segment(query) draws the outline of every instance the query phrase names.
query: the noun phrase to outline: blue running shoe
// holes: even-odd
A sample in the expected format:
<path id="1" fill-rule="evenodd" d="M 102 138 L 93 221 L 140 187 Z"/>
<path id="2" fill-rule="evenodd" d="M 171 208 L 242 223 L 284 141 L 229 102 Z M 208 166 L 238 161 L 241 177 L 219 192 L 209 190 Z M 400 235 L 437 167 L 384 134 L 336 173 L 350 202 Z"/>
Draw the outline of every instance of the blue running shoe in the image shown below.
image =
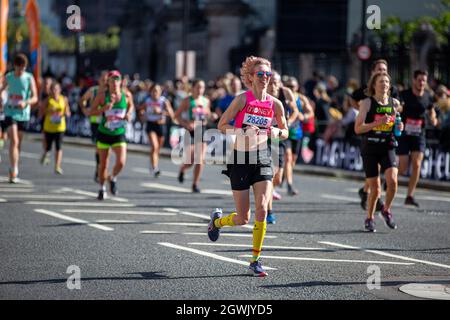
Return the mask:
<path id="1" fill-rule="evenodd" d="M 211 214 L 211 219 L 208 225 L 208 236 L 210 240 L 214 242 L 218 240 L 220 233 L 220 229 L 215 226 L 214 222 L 216 219 L 220 219 L 222 216 L 222 209 L 218 208 L 216 208 Z"/>
<path id="2" fill-rule="evenodd" d="M 268 214 L 266 220 L 268 224 L 276 224 L 276 219 L 274 214 L 272 213 L 273 214 Z"/>
<path id="3" fill-rule="evenodd" d="M 252 262 L 249 267 L 249 273 L 254 276 L 257 277 L 264 277 L 268 275 L 268 274 L 263 268 L 259 259 L 258 261 Z"/>

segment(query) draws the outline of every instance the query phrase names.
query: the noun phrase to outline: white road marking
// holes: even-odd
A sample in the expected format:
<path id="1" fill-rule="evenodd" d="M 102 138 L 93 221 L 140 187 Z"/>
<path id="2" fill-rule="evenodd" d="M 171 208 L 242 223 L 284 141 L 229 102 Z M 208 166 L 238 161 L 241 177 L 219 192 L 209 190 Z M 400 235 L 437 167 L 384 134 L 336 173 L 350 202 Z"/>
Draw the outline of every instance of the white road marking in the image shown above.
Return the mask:
<path id="1" fill-rule="evenodd" d="M 27 194 L 25 195 L 21 194 L 18 194 L 14 195 L 3 195 L 1 196 L 7 198 L 28 199 L 33 199 L 60 200 L 85 200 L 88 198 L 81 196 L 65 196 L 59 195 L 50 195 Z"/>
<path id="2" fill-rule="evenodd" d="M 85 213 L 112 214 L 129 215 L 133 215 L 154 216 L 176 216 L 176 214 L 174 213 L 151 212 L 142 211 L 127 211 L 105 210 L 95 210 L 73 209 L 65 209 L 61 211 L 67 213 Z"/>
<path id="3" fill-rule="evenodd" d="M 141 231 L 140 234 L 176 234 L 176 232 L 168 231 Z"/>
<path id="4" fill-rule="evenodd" d="M 65 163 L 79 165 L 92 167 L 96 167 L 96 163 L 94 161 L 90 161 L 81 159 L 79 159 L 63 158 L 63 163 Z"/>
<path id="5" fill-rule="evenodd" d="M 1 203 L 5 203 L 8 201 L 4 199 L 2 199 L 0 197 L 0 201 Z"/>
<path id="6" fill-rule="evenodd" d="M 128 220 L 96 220 L 97 223 L 102 224 L 129 224 L 138 223 L 138 221 Z"/>
<path id="7" fill-rule="evenodd" d="M 254 236 L 251 234 L 229 233 L 226 233 L 222 232 L 220 236 L 223 237 L 238 237 L 247 238 L 251 238 Z M 206 231 L 202 233 L 198 232 L 186 232 L 182 233 L 178 232 L 169 232 L 172 234 L 188 235 L 193 236 L 198 236 L 207 237 Z M 150 230 L 144 230 L 139 233 L 144 234 L 150 234 L 157 233 L 157 232 Z M 265 239 L 269 238 L 270 239 L 278 238 L 276 236 L 267 235 L 266 234 Z"/>
<path id="8" fill-rule="evenodd" d="M 95 167 L 96 165 L 97 164 L 93 161 L 91 161 L 80 159 L 75 159 L 64 157 L 62 161 L 64 163 L 79 165 L 84 166 Z M 41 159 L 41 155 L 34 153 L 25 152 L 21 152 L 21 156 L 25 158 L 34 159 Z"/>
<path id="9" fill-rule="evenodd" d="M 303 247 L 299 247 L 277 246 L 269 246 L 265 245 L 264 244 L 263 249 L 267 248 L 268 249 L 281 249 L 290 250 L 311 251 L 329 251 L 329 249 L 323 248 Z M 252 248 L 252 245 L 248 244 L 236 244 L 214 243 L 206 243 L 192 242 L 187 244 L 192 245 L 203 246 L 224 247 L 237 247 L 248 248 Z"/>
<path id="10" fill-rule="evenodd" d="M 385 256 L 402 260 L 415 262 L 445 268 L 450 270 L 450 266 L 438 263 L 422 260 L 411 258 L 406 257 L 392 254 L 376 250 L 370 250 L 358 247 L 351 246 L 337 243 L 333 242 L 321 241 L 319 243 L 332 246 L 344 248 L 349 249 L 364 251 L 366 252 L 375 254 Z"/>
<path id="11" fill-rule="evenodd" d="M 162 176 L 173 178 L 177 178 L 178 176 L 178 174 L 173 172 L 167 171 L 162 171 L 161 173 L 161 177 Z M 151 176 L 152 176 L 149 169 L 139 168 L 133 168 L 132 171 L 138 173 L 142 173 L 147 174 Z M 185 177 L 185 178 L 189 178 L 186 174 Z"/>
<path id="12" fill-rule="evenodd" d="M 348 197 L 336 195 L 324 194 L 321 195 L 322 198 L 335 200 L 346 201 L 358 203 L 361 201 L 358 198 L 354 197 Z"/>
<path id="13" fill-rule="evenodd" d="M 434 190 L 422 189 L 421 188 L 420 193 L 430 193 L 434 194 L 431 196 L 436 196 L 436 194 L 442 195 L 444 197 L 447 195 L 448 196 L 450 196 L 450 192 L 446 191 L 440 191 Z M 354 193 L 358 193 L 359 189 L 360 188 L 346 188 L 345 191 Z M 402 193 L 398 192 L 397 191 L 396 196 L 405 197 L 406 197 L 406 193 Z M 426 196 L 418 195 L 417 195 L 413 197 L 428 197 L 425 195 Z M 404 188 L 406 191 L 406 187 L 401 187 L 399 188 Z M 448 199 L 449 198 L 442 198 L 444 199 Z"/>
<path id="14" fill-rule="evenodd" d="M 33 189 L 28 188 L 24 189 L 14 188 L 0 188 L 0 193 L 4 193 L 2 192 L 9 193 L 30 193 L 34 191 Z"/>
<path id="15" fill-rule="evenodd" d="M 267 259 L 291 260 L 306 261 L 311 261 L 332 262 L 357 263 L 376 264 L 402 265 L 414 265 L 414 263 L 391 262 L 385 261 L 377 261 L 357 260 L 335 259 L 312 258 L 304 257 L 296 257 L 274 256 L 269 256 L 261 255 L 260 258 Z M 252 257 L 252 255 L 240 255 L 240 257 Z"/>
<path id="16" fill-rule="evenodd" d="M 35 153 L 31 153 L 22 151 L 20 152 L 20 156 L 24 158 L 35 159 L 41 159 L 41 156 Z"/>
<path id="17" fill-rule="evenodd" d="M 202 188 L 201 193 L 209 194 L 224 195 L 231 196 L 233 195 L 232 191 L 228 190 L 212 189 L 203 189 Z"/>
<path id="18" fill-rule="evenodd" d="M 336 200 L 347 202 L 358 203 L 360 203 L 360 200 L 358 196 L 354 197 L 349 197 L 337 195 L 329 194 L 324 194 L 320 196 L 323 197 L 321 198 Z M 395 201 L 391 206 L 398 207 L 402 206 L 401 202 L 397 201 Z"/>
<path id="19" fill-rule="evenodd" d="M 239 237 L 252 238 L 253 236 L 253 234 L 235 233 L 227 233 L 223 232 L 219 235 L 222 237 Z M 186 235 L 205 236 L 206 236 L 206 232 L 204 233 L 200 233 L 191 232 L 187 233 L 183 233 Z M 264 239 L 272 239 L 277 238 L 277 236 L 267 235 L 265 235 Z"/>
<path id="20" fill-rule="evenodd" d="M 442 194 L 442 198 L 441 196 L 432 195 L 434 196 L 420 195 L 416 195 L 413 197 L 417 200 L 422 200 L 437 201 L 450 202 L 450 194 L 446 197 L 444 193 L 438 193 L 438 191 L 432 191 L 439 194 Z M 396 193 L 396 198 L 406 198 L 407 195 L 404 193 Z M 356 194 L 359 190 L 360 189 L 346 188 L 348 189 L 344 189 L 349 192 L 353 192 Z M 421 192 L 429 192 L 428 190 L 424 190 Z"/>
<path id="21" fill-rule="evenodd" d="M 141 186 L 144 187 L 154 189 L 158 189 L 162 190 L 173 191 L 183 193 L 192 193 L 192 190 L 189 188 L 176 187 L 176 186 L 169 185 L 157 183 L 141 183 Z M 225 195 L 232 195 L 232 192 L 228 190 L 210 189 L 203 189 L 200 194 L 206 194 Z"/>
<path id="22" fill-rule="evenodd" d="M 64 192 L 69 192 L 92 197 L 97 198 L 98 194 L 96 193 L 78 189 L 68 188 L 62 188 L 61 190 Z M 110 200 L 120 202 L 128 202 L 128 200 L 127 199 L 113 196 L 111 196 L 107 199 Z"/>
<path id="23" fill-rule="evenodd" d="M 94 202 L 56 202 L 36 201 L 27 201 L 29 202 L 25 202 L 25 204 L 34 205 L 57 206 L 70 206 L 91 207 L 129 207 L 127 208 L 133 207 L 137 207 L 133 204 L 119 203 L 120 204 L 116 203 Z"/>
<path id="24" fill-rule="evenodd" d="M 57 218 L 63 220 L 72 222 L 85 225 L 105 231 L 113 231 L 114 229 L 97 224 L 88 222 L 88 221 L 83 220 L 74 218 L 60 214 L 59 213 L 43 209 L 36 209 L 33 211 Z"/>
<path id="25" fill-rule="evenodd" d="M 9 182 L 9 178 L 5 177 L 0 177 L 0 182 L 4 182 L 8 183 L 8 187 L 11 188 L 24 188 L 33 187 L 33 183 L 30 181 L 22 179 L 19 176 L 18 183 L 14 184 L 10 184 Z"/>
<path id="26" fill-rule="evenodd" d="M 450 202 L 450 197 L 445 198 L 441 197 L 433 196 L 415 196 L 413 197 L 417 200 L 422 200 L 437 201 Z M 406 198 L 406 195 L 405 196 Z"/>
<path id="27" fill-rule="evenodd" d="M 176 249 L 190 252 L 222 261 L 234 263 L 246 266 L 249 266 L 249 262 L 247 262 L 239 260 L 229 258 L 215 254 L 199 250 L 181 246 L 170 243 L 162 242 L 157 244 L 167 247 Z M 263 267 L 267 270 L 276 270 L 275 268 L 267 267 Z"/>
<path id="28" fill-rule="evenodd" d="M 167 225 L 180 226 L 184 226 L 207 227 L 208 225 L 209 224 L 199 223 L 179 222 L 157 222 L 159 223 L 154 223 L 152 224 L 161 225 Z"/>
<path id="29" fill-rule="evenodd" d="M 156 183 L 141 183 L 141 186 L 144 187 L 154 189 L 159 189 L 163 190 L 179 192 L 186 193 L 192 193 L 192 190 L 187 188 L 178 187 L 172 186 Z"/>
<path id="30" fill-rule="evenodd" d="M 181 211 L 177 209 L 171 208 L 164 208 L 164 210 L 172 212 L 176 212 L 182 215 L 190 216 L 200 218 L 209 221 L 211 219 L 209 215 L 202 214 L 185 211 Z M 240 227 L 248 229 L 253 229 L 253 226 L 249 225 L 244 225 L 242 226 L 238 226 Z"/>
<path id="31" fill-rule="evenodd" d="M 347 192 L 356 193 L 354 194 L 359 193 L 357 192 L 361 189 L 359 188 L 346 188 L 345 191 Z"/>
<path id="32" fill-rule="evenodd" d="M 190 216 L 200 218 L 209 221 L 211 219 L 209 215 L 202 214 L 196 213 L 185 211 L 178 211 L 179 214 L 182 215 Z"/>

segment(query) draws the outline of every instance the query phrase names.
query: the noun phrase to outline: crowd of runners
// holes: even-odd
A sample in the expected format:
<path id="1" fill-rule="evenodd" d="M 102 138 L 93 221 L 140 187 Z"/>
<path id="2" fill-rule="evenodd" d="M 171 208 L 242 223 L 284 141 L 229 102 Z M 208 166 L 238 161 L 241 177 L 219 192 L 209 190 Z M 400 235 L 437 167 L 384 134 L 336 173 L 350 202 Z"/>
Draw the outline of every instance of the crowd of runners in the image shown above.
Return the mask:
<path id="1" fill-rule="evenodd" d="M 185 183 L 185 171 L 193 166 L 192 192 L 201 194 L 200 183 L 207 145 L 206 130 L 215 127 L 221 132 L 228 149 L 225 175 L 229 177 L 236 211 L 225 216 L 220 207 L 213 210 L 208 228 L 208 235 L 211 241 L 217 241 L 222 227 L 244 225 L 250 222 L 250 189 L 253 189 L 254 202 L 253 257 L 249 268 L 254 276 L 267 275 L 259 260 L 267 224 L 276 223 L 273 200 L 282 200 L 276 188 L 285 183 L 288 196 L 297 196 L 301 190 L 296 187 L 293 172 L 303 146 L 318 136 L 329 142 L 339 132 L 360 146 L 366 180 L 359 192 L 362 207 L 368 214 L 363 226 L 367 232 L 376 232 L 374 216 L 378 210 L 388 228 L 397 229 L 391 207 L 398 188 L 398 175 L 409 176 L 408 195 L 404 200 L 405 205 L 420 206 L 414 197 L 425 149 L 425 127 L 437 127 L 444 136 L 450 127 L 450 101 L 448 89 L 442 85 L 430 88 L 427 71 L 417 69 L 412 76 L 410 89 L 400 88 L 392 82 L 386 60 L 377 60 L 372 64 L 370 80 L 360 88 L 352 79 L 341 91 L 334 76 L 322 77 L 318 74 L 301 87 L 295 77 L 281 75 L 273 68 L 271 62 L 261 57 L 248 57 L 242 64 L 239 75 L 228 73 L 214 82 L 182 79 L 161 84 L 150 81 L 140 81 L 136 75 L 131 80 L 116 70 L 104 70 L 99 76 L 95 84 L 84 81 L 75 88 L 67 78 L 57 79 L 46 76 L 39 91 L 35 79 L 27 72 L 28 58 L 20 53 L 14 58 L 14 69 L 0 77 L 0 149 L 8 139 L 9 171 L 9 183 L 18 183 L 21 143 L 32 113 L 41 121 L 43 138 L 41 164 L 48 166 L 53 143 L 55 147 L 54 171 L 62 176 L 62 144 L 68 118 L 74 113 L 80 113 L 89 118 L 92 141 L 95 146 L 96 167 L 93 178 L 99 187 L 98 201 L 119 193 L 118 177 L 126 164 L 127 150 L 126 130 L 130 121 L 139 121 L 144 125 L 150 147 L 149 156 L 149 172 L 155 179 L 160 175 L 159 160 L 160 151 L 164 147 L 170 128 L 184 128 L 185 160 L 178 169 L 178 183 Z M 110 153 L 115 153 L 115 163 L 110 165 Z M 384 186 L 386 193 L 384 201 L 380 198 Z M 75 99 L 70 87 L 76 89 Z M 384 173 L 384 184 L 380 178 Z"/>

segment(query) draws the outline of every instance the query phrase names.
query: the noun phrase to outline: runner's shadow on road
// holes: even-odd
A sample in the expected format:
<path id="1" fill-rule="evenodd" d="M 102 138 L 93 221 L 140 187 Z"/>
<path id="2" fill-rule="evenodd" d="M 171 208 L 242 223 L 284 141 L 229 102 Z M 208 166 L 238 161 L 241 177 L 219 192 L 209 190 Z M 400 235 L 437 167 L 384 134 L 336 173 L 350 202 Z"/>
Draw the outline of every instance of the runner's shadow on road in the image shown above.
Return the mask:
<path id="1" fill-rule="evenodd" d="M 385 251 L 400 252 L 420 252 L 436 254 L 450 254 L 450 248 L 434 248 L 414 249 L 408 249 L 390 248 L 366 248 L 364 249 L 373 250 Z M 443 251 L 444 252 L 439 252 L 439 251 Z"/>
<path id="2" fill-rule="evenodd" d="M 206 279 L 221 278 L 240 277 L 244 276 L 247 277 L 250 275 L 246 273 L 242 273 L 240 274 L 232 274 L 216 275 L 196 276 L 189 276 L 173 277 L 165 276 L 164 280 L 165 279 L 169 280 L 190 279 Z M 136 273 L 128 273 L 131 275 L 138 275 L 136 274 L 142 275 L 142 279 L 147 279 L 149 273 L 145 272 L 140 272 Z M 151 271 L 150 276 L 154 273 L 152 272 Z M 151 279 L 152 278 L 148 279 L 151 280 Z"/>
<path id="3" fill-rule="evenodd" d="M 98 281 L 137 281 L 168 280 L 191 279 L 206 279 L 240 277 L 249 277 L 249 275 L 245 273 L 239 274 L 213 275 L 205 276 L 193 276 L 171 277 L 163 274 L 163 272 L 137 272 L 133 273 L 128 273 L 124 275 L 131 275 L 131 277 L 83 277 L 80 279 L 83 284 L 83 282 Z M 6 281 L 0 282 L 0 286 L 5 285 L 25 285 L 48 284 L 61 284 L 69 282 L 68 281 L 67 277 L 62 279 L 51 279 L 35 280 L 13 281 Z"/>
<path id="4" fill-rule="evenodd" d="M 367 282 L 343 282 L 321 281 L 309 281 L 311 282 L 292 283 L 280 285 L 265 285 L 260 287 L 263 288 L 269 289 L 288 288 L 297 288 L 307 287 L 330 286 L 342 286 L 363 285 L 367 285 Z M 394 287 L 412 283 L 413 281 L 383 281 L 381 283 L 381 287 Z M 414 283 L 450 284 L 450 280 L 447 279 L 443 280 L 431 280 L 415 281 Z"/>

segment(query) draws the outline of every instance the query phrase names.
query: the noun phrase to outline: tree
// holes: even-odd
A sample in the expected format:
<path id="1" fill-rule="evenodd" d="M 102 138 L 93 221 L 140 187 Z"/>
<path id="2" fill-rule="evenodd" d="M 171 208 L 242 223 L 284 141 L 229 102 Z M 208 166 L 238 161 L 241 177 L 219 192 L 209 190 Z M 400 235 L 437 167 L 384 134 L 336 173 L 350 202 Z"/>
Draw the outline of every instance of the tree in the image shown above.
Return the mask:
<path id="1" fill-rule="evenodd" d="M 87 52 L 92 51 L 102 51 L 100 52 L 115 50 L 119 48 L 120 42 L 120 28 L 115 26 L 108 29 L 106 33 L 85 34 L 86 50 Z M 50 52 L 62 52 L 71 54 L 75 54 L 75 36 L 62 37 L 57 35 L 45 24 L 41 24 L 41 44 L 47 46 Z M 15 48 L 18 43 L 21 43 L 29 39 L 29 33 L 27 24 L 23 19 L 19 20 L 11 19 L 8 24 L 8 43 L 12 44 L 9 48 Z"/>
<path id="2" fill-rule="evenodd" d="M 441 0 L 441 4 L 432 8 L 435 10 L 441 12 L 437 17 L 424 16 L 411 20 L 404 21 L 395 16 L 389 16 L 383 24 L 383 27 L 375 32 L 380 38 L 385 40 L 387 45 L 391 46 L 398 45 L 403 40 L 405 44 L 410 44 L 414 33 L 425 23 L 429 23 L 433 28 L 436 34 L 438 43 L 440 45 L 449 45 L 448 40 L 450 21 L 450 0 Z M 402 35 L 404 39 L 401 39 Z"/>

